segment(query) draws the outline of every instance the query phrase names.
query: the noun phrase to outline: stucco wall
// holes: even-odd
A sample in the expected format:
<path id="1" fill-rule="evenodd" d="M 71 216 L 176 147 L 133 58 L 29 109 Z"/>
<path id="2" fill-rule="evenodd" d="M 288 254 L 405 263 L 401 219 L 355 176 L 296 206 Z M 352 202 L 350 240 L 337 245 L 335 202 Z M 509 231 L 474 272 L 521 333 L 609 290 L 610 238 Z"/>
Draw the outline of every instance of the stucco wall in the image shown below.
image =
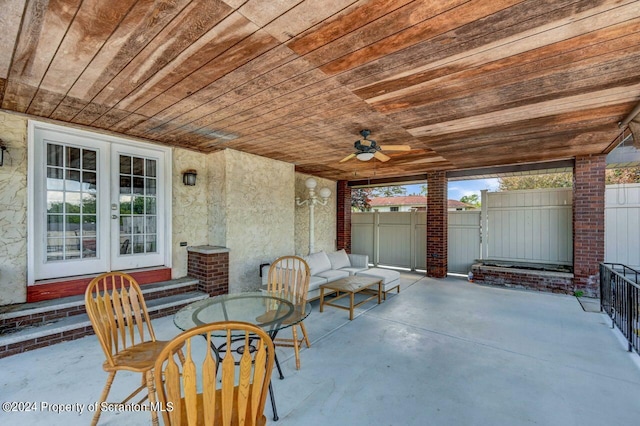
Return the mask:
<path id="1" fill-rule="evenodd" d="M 331 197 L 329 198 L 326 206 L 316 205 L 314 209 L 314 219 L 315 224 L 314 231 L 315 236 L 314 240 L 314 251 L 318 252 L 322 250 L 329 252 L 335 250 L 336 246 L 336 182 L 330 180 L 314 177 L 317 182 L 316 195 L 322 187 L 328 187 L 331 191 Z M 295 211 L 295 254 L 302 255 L 307 255 L 309 250 L 309 205 L 296 206 Z M 306 200 L 309 196 L 308 191 L 305 185 L 305 180 L 312 176 L 304 174 L 296 173 L 295 180 L 295 196 L 300 197 L 301 200 Z"/>
<path id="2" fill-rule="evenodd" d="M 173 150 L 172 181 L 172 274 L 174 278 L 185 276 L 187 272 L 187 251 L 179 242 L 185 242 L 189 245 L 214 244 L 230 248 L 230 292 L 237 292 L 256 289 L 260 286 L 259 264 L 270 262 L 282 255 L 295 253 L 306 254 L 308 249 L 308 207 L 295 207 L 295 194 L 306 198 L 304 180 L 309 176 L 296 174 L 293 165 L 232 150 L 219 151 L 208 155 L 177 148 Z M 0 112 L 0 137 L 8 150 L 5 154 L 5 165 L 0 168 L 0 305 L 25 302 L 26 295 L 27 243 L 27 118 L 19 115 Z M 316 207 L 316 249 L 332 251 L 335 247 L 335 182 L 318 178 L 318 188 L 328 186 L 332 192 L 329 205 Z M 196 169 L 198 173 L 197 186 L 189 187 L 182 184 L 182 172 L 187 169 Z"/>
<path id="3" fill-rule="evenodd" d="M 259 275 L 259 265 L 273 260 L 279 256 L 292 253 L 294 249 L 294 165 L 232 150 L 226 150 L 213 156 L 210 166 L 213 175 L 224 176 L 224 188 L 216 187 L 212 188 L 213 193 L 223 191 L 223 194 L 212 194 L 212 200 L 219 200 L 224 203 L 224 220 L 213 218 L 212 243 L 229 247 L 229 291 L 233 293 L 257 289 L 261 283 Z M 223 225 L 226 236 L 224 244 L 217 238 L 221 231 L 214 228 Z M 212 214 L 220 213 L 220 206 L 212 206 Z M 223 163 L 224 173 L 220 170 Z"/>
<path id="4" fill-rule="evenodd" d="M 207 165 L 207 155 L 182 149 L 174 149 L 172 156 L 172 181 L 173 185 L 172 192 L 172 274 L 173 278 L 183 277 L 187 275 L 187 247 L 181 247 L 180 243 L 185 242 L 190 246 L 194 246 L 208 244 L 209 237 L 208 214 L 208 195 L 209 175 Z M 183 171 L 194 168 L 197 172 L 196 186 L 183 185 L 182 178 Z"/>
<path id="5" fill-rule="evenodd" d="M 27 120 L 23 117 L 0 112 L 0 138 L 7 149 L 4 154 L 4 164 L 0 169 L 0 305 L 26 302 L 27 221 Z"/>
<path id="6" fill-rule="evenodd" d="M 207 161 L 208 171 L 208 194 L 209 240 L 209 244 L 226 247 L 227 245 L 227 222 L 226 207 L 227 203 L 226 194 L 226 151 L 219 151 L 212 154 L 208 155 Z"/>

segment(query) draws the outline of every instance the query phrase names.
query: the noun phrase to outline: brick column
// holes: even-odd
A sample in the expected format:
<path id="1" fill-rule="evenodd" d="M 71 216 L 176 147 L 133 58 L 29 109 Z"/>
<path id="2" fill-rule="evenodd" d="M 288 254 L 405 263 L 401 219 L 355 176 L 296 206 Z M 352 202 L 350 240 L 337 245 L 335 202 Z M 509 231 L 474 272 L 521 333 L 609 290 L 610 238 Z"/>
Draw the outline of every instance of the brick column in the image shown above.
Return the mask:
<path id="1" fill-rule="evenodd" d="M 351 189 L 348 185 L 348 181 L 337 181 L 337 228 L 336 232 L 337 240 L 337 250 L 344 249 L 347 253 L 351 253 Z"/>
<path id="2" fill-rule="evenodd" d="M 605 179 L 606 155 L 590 155 L 586 156 L 576 157 L 574 168 L 573 191 L 573 246 L 574 286 L 575 290 L 581 290 L 586 295 L 595 297 L 599 295 L 599 263 L 604 260 L 604 228 L 605 206 Z"/>
<path id="3" fill-rule="evenodd" d="M 427 276 L 437 278 L 446 278 L 448 267 L 447 259 L 448 255 L 448 205 L 447 201 L 448 193 L 446 173 L 442 171 L 437 172 L 431 172 L 427 174 L 427 186 L 428 192 L 427 199 L 427 257 L 426 261 L 427 267 Z"/>
<path id="4" fill-rule="evenodd" d="M 207 293 L 211 296 L 229 293 L 229 249 L 217 246 L 195 246 L 187 248 L 188 254 L 188 275 L 199 280 L 198 289 Z"/>

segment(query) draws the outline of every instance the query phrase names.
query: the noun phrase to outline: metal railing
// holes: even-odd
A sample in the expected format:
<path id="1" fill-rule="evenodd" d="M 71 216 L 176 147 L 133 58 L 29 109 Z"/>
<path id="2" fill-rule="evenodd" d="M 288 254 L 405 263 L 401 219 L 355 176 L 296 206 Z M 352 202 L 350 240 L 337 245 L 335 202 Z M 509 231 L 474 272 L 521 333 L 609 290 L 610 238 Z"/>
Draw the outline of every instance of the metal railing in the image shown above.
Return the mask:
<path id="1" fill-rule="evenodd" d="M 628 341 L 628 351 L 634 350 L 640 355 L 640 286 L 639 282 L 640 272 L 623 264 L 609 263 L 600 263 L 600 289 L 601 309 L 612 318 L 612 328 L 616 325 Z"/>

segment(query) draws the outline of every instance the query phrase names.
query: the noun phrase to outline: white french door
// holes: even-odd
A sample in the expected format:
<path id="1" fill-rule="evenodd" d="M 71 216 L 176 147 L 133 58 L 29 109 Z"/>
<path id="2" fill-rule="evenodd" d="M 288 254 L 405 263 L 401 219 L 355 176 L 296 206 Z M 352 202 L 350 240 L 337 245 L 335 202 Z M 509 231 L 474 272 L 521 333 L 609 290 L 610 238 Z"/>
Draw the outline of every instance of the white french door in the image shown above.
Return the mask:
<path id="1" fill-rule="evenodd" d="M 164 265 L 169 266 L 169 227 L 167 223 L 170 181 L 167 177 L 171 150 L 142 143 L 130 144 L 121 139 L 42 123 L 29 122 L 30 151 L 29 164 L 31 182 L 29 186 L 31 203 L 29 222 L 29 284 L 37 280 Z"/>
<path id="2" fill-rule="evenodd" d="M 128 146 L 112 145 L 111 156 L 112 191 L 111 196 L 111 244 L 112 268 L 119 270 L 161 265 L 164 260 L 164 238 L 165 220 L 164 209 L 160 208 L 165 202 L 163 186 L 157 183 L 164 181 L 163 160 L 157 153 Z"/>

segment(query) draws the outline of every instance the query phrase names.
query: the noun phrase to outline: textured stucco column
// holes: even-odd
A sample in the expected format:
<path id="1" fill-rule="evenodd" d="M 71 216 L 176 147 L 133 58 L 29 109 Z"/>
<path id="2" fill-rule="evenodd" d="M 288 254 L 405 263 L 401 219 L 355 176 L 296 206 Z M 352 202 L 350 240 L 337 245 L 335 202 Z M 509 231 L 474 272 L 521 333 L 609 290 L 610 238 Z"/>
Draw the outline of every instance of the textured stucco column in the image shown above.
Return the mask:
<path id="1" fill-rule="evenodd" d="M 574 284 L 575 290 L 580 290 L 589 296 L 599 296 L 599 263 L 604 260 L 604 231 L 605 209 L 605 177 L 606 155 L 591 155 L 587 156 L 576 157 L 574 168 L 573 203 L 573 218 Z"/>
<path id="2" fill-rule="evenodd" d="M 443 171 L 427 173 L 427 179 L 428 197 L 427 204 L 427 257 L 426 261 L 427 267 L 427 276 L 437 278 L 446 278 L 448 266 L 447 262 L 448 252 L 448 243 L 447 182 L 446 173 Z"/>
<path id="3" fill-rule="evenodd" d="M 343 249 L 348 253 L 351 253 L 351 189 L 348 185 L 348 181 L 337 181 L 337 214 L 336 227 L 337 225 L 336 236 L 337 239 L 336 244 L 338 250 Z"/>

